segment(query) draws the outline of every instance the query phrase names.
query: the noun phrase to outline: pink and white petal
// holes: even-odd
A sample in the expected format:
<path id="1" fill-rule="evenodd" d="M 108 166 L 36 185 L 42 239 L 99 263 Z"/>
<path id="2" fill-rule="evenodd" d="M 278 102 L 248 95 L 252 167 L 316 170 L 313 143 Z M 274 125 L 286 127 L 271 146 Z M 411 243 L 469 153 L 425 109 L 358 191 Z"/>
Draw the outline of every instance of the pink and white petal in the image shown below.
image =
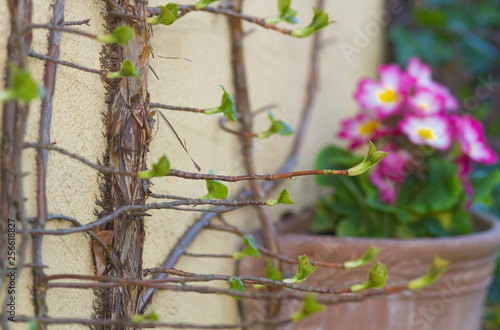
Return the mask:
<path id="1" fill-rule="evenodd" d="M 407 64 L 406 71 L 409 75 L 415 79 L 417 86 L 423 87 L 427 86 L 432 79 L 432 73 L 431 68 L 427 65 L 421 62 L 418 57 L 412 57 Z"/>
<path id="2" fill-rule="evenodd" d="M 479 141 L 470 144 L 470 148 L 468 154 L 471 159 L 477 162 L 487 165 L 491 165 L 497 163 L 498 159 L 496 154 L 486 143 Z"/>
<path id="3" fill-rule="evenodd" d="M 364 78 L 366 79 L 362 79 L 358 85 L 358 88 L 354 95 L 354 98 L 363 109 L 371 110 L 375 108 L 379 104 L 378 98 L 379 93 L 384 89 L 380 85 L 380 83 L 374 81 L 368 78 Z"/>
<path id="4" fill-rule="evenodd" d="M 438 94 L 442 96 L 444 100 L 444 109 L 451 112 L 454 111 L 458 108 L 458 102 L 456 98 L 452 95 L 448 88 L 436 82 L 432 81 L 426 87 Z"/>
<path id="5" fill-rule="evenodd" d="M 451 146 L 452 140 L 452 133 L 448 119 L 444 116 L 438 115 L 425 117 L 407 116 L 400 122 L 399 127 L 401 131 L 403 131 L 411 142 L 417 145 L 428 145 L 436 149 L 443 150 L 447 149 Z M 427 138 L 422 135 L 422 131 L 429 132 L 430 136 Z"/>
<path id="6" fill-rule="evenodd" d="M 394 64 L 387 65 L 379 65 L 379 72 L 381 84 L 386 88 L 390 88 L 394 91 L 398 91 L 401 79 L 402 73 L 398 65 Z"/>
<path id="7" fill-rule="evenodd" d="M 441 95 L 434 93 L 430 90 L 426 88 L 417 88 L 414 94 L 408 98 L 408 102 L 413 111 L 417 114 L 423 116 L 441 114 L 444 110 L 444 99 Z"/>

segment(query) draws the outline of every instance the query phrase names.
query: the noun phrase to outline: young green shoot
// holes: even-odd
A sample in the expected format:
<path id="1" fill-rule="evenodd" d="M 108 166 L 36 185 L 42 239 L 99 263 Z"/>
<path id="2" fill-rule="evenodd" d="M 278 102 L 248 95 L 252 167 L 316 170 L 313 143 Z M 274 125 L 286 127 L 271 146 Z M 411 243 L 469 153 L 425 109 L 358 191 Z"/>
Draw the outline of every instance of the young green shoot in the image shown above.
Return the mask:
<path id="1" fill-rule="evenodd" d="M 135 33 L 133 28 L 124 25 L 120 25 L 114 29 L 113 34 L 101 35 L 97 36 L 97 40 L 103 43 L 108 44 L 117 44 L 121 46 L 126 46 L 130 40 L 135 39 Z"/>
<path id="2" fill-rule="evenodd" d="M 354 293 L 361 293 L 368 289 L 374 288 L 376 289 L 384 287 L 386 282 L 387 276 L 387 270 L 385 266 L 381 263 L 377 262 L 367 274 L 368 279 L 365 283 L 351 286 L 351 291 Z"/>
<path id="3" fill-rule="evenodd" d="M 272 206 L 278 204 L 295 204 L 291 199 L 288 192 L 286 188 L 284 188 L 280 193 L 278 197 L 278 199 L 271 199 L 267 201 L 266 202 L 267 205 Z"/>
<path id="4" fill-rule="evenodd" d="M 138 173 L 138 177 L 142 179 L 148 179 L 152 177 L 159 177 L 168 175 L 170 172 L 170 163 L 166 155 L 163 155 L 158 162 L 152 165 L 152 169 L 148 170 L 141 171 Z"/>
<path id="5" fill-rule="evenodd" d="M 232 97 L 225 89 L 222 85 L 219 86 L 223 89 L 223 94 L 221 99 L 221 103 L 219 107 L 207 109 L 204 109 L 204 113 L 207 114 L 223 113 L 226 118 L 232 121 L 236 121 L 237 120 L 236 115 L 236 108 Z"/>
<path id="6" fill-rule="evenodd" d="M 344 265 L 345 269 L 351 269 L 360 267 L 365 265 L 371 261 L 379 254 L 380 250 L 380 249 L 372 245 L 364 254 L 360 259 L 344 262 Z"/>
<path id="7" fill-rule="evenodd" d="M 284 279 L 283 282 L 297 284 L 302 282 L 318 268 L 318 266 L 312 266 L 309 261 L 306 255 L 302 255 L 298 257 L 299 265 L 298 263 L 297 271 L 294 277 L 289 279 Z"/>
<path id="8" fill-rule="evenodd" d="M 245 249 L 241 252 L 237 252 L 233 254 L 233 259 L 238 260 L 246 256 L 250 256 L 253 258 L 258 258 L 260 257 L 260 253 L 253 237 L 250 233 L 249 235 L 244 235 L 243 237 L 243 241 L 245 245 Z"/>
<path id="9" fill-rule="evenodd" d="M 120 71 L 116 72 L 111 72 L 107 74 L 106 78 L 110 79 L 114 79 L 126 77 L 130 76 L 139 79 L 140 77 L 138 73 L 133 66 L 130 60 L 127 59 L 122 62 L 121 66 Z"/>
<path id="10" fill-rule="evenodd" d="M 433 283 L 443 275 L 447 268 L 450 262 L 437 256 L 435 256 L 434 260 L 428 268 L 426 274 L 418 278 L 413 280 L 408 283 L 408 288 L 413 291 L 421 289 L 426 287 Z"/>

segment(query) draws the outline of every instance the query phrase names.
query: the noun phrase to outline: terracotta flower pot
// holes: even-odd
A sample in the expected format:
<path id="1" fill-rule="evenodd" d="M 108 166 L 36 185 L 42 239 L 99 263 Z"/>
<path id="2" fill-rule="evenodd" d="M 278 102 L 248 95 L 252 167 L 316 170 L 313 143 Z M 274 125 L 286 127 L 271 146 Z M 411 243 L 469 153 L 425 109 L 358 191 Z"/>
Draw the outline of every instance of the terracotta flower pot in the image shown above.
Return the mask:
<path id="1" fill-rule="evenodd" d="M 445 238 L 411 239 L 404 240 L 396 239 L 344 238 L 332 236 L 292 233 L 308 227 L 307 218 L 311 219 L 311 213 L 301 216 L 306 219 L 295 219 L 283 221 L 280 225 L 280 232 L 288 232 L 279 235 L 278 239 L 282 253 L 295 259 L 298 255 L 305 254 L 312 259 L 329 262 L 341 262 L 358 258 L 373 244 L 382 250 L 377 259 L 387 266 L 389 275 L 387 286 L 404 284 L 411 280 L 424 274 L 435 255 L 451 261 L 447 271 L 439 280 L 427 288 L 418 292 L 408 292 L 361 301 L 326 306 L 324 312 L 312 316 L 299 323 L 285 327 L 285 329 L 386 330 L 405 330 L 409 329 L 428 330 L 471 330 L 480 329 L 482 310 L 487 288 L 492 279 L 497 251 L 500 245 L 500 224 L 496 218 L 486 214 L 474 214 L 476 233 L 469 235 Z M 366 280 L 366 275 L 373 263 L 358 269 L 348 270 L 320 268 L 305 281 L 303 285 L 333 288 L 341 288 L 362 283 Z M 265 272 L 265 258 L 256 259 L 244 258 L 239 267 L 239 274 L 257 275 L 262 276 Z M 263 307 L 258 301 L 246 301 L 243 307 L 246 320 L 261 319 L 265 314 Z M 301 302 L 290 301 L 283 304 L 280 317 L 286 317 L 301 308 Z M 295 273 L 296 266 L 285 265 L 291 276 Z"/>

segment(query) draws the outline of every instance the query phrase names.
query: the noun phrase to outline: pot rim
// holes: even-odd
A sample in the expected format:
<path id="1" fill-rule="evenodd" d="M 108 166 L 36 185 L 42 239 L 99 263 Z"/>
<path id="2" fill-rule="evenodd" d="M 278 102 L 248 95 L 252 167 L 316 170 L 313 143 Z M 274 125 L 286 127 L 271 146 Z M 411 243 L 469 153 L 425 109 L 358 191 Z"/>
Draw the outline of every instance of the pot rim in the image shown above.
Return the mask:
<path id="1" fill-rule="evenodd" d="M 444 243 L 452 249 L 472 245 L 481 245 L 482 249 L 491 251 L 492 248 L 498 249 L 500 246 L 500 219 L 494 215 L 489 213 L 477 211 L 472 211 L 471 214 L 476 222 L 486 228 L 483 230 L 470 234 L 447 237 L 411 238 L 406 239 L 396 238 L 381 238 L 359 237 L 341 237 L 333 235 L 324 235 L 307 233 L 286 233 L 278 234 L 278 236 L 285 237 L 308 238 L 318 240 L 334 240 L 337 242 L 342 242 L 356 244 L 383 244 L 392 245 L 397 244 L 398 246 L 413 247 L 419 246 L 434 247 L 438 246 L 442 248 Z"/>

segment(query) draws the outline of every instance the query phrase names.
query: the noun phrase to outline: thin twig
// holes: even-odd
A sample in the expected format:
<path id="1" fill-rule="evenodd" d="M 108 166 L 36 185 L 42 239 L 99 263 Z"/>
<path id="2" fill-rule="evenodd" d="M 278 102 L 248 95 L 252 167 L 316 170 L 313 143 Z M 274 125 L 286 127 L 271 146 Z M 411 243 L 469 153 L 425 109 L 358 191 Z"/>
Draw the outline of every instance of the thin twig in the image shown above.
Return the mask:
<path id="1" fill-rule="evenodd" d="M 228 182 L 249 181 L 259 180 L 272 181 L 280 180 L 285 179 L 293 179 L 301 176 L 320 175 L 336 175 L 347 176 L 349 171 L 345 170 L 314 170 L 296 171 L 284 173 L 276 174 L 269 174 L 261 175 L 253 174 L 237 176 L 227 176 L 211 174 L 207 174 L 187 172 L 182 171 L 174 169 L 172 169 L 168 176 L 180 177 L 182 178 L 196 180 L 216 180 Z"/>
<path id="2" fill-rule="evenodd" d="M 255 205 L 258 203 L 265 204 L 265 202 L 254 201 L 214 200 L 192 199 L 160 203 L 154 203 L 138 205 L 126 205 L 119 208 L 107 215 L 99 219 L 94 222 L 83 225 L 80 227 L 63 229 L 47 230 L 29 230 L 27 233 L 41 235 L 64 235 L 92 230 L 115 219 L 124 213 L 145 211 L 153 209 L 173 209 L 185 211 L 219 213 L 226 213 L 247 205 Z M 208 205 L 221 205 L 217 208 L 207 209 L 185 208 L 181 208 L 178 206 L 187 205 Z"/>
<path id="3" fill-rule="evenodd" d="M 85 232 L 102 247 L 104 253 L 114 268 L 118 270 L 120 269 L 114 256 L 110 253 L 109 248 L 93 231 L 89 230 Z M 81 227 L 82 225 L 77 219 L 70 217 L 58 214 L 52 214 L 47 217 L 47 220 L 62 220 L 70 222 L 74 227 Z"/>
<path id="4" fill-rule="evenodd" d="M 160 279 L 153 279 L 133 280 L 124 278 L 105 276 L 98 276 L 74 274 L 60 274 L 50 275 L 45 278 L 47 282 L 64 279 L 71 279 L 93 281 L 99 282 L 99 284 L 106 283 L 113 283 L 111 284 L 120 283 L 123 285 L 137 286 L 146 286 L 167 283 L 176 283 L 183 284 L 191 282 L 201 282 L 226 281 L 236 279 L 240 279 L 243 283 L 253 285 L 263 285 L 281 287 L 285 287 L 292 290 L 304 292 L 310 292 L 314 293 L 340 295 L 353 292 L 350 288 L 331 289 L 331 288 L 308 286 L 304 286 L 297 284 L 273 280 L 264 277 L 248 276 L 236 276 L 213 274 L 199 274 L 181 271 L 176 269 L 166 269 L 159 267 L 158 268 L 148 269 L 142 272 L 145 276 L 147 275 L 163 273 L 177 276 Z M 54 287 L 54 284 L 49 284 L 49 286 Z M 71 286 L 66 286 L 66 288 L 71 288 Z M 73 284 L 80 284 L 78 283 L 70 283 Z M 82 284 L 88 284 L 88 282 Z"/>
<path id="5" fill-rule="evenodd" d="M 86 20 L 72 21 L 66 21 L 62 23 L 62 26 L 70 26 L 81 25 L 85 25 L 90 26 L 89 21 L 90 23 L 90 19 L 84 19 Z"/>
<path id="6" fill-rule="evenodd" d="M 63 27 L 67 25 L 67 24 L 58 25 L 46 24 L 32 24 L 28 26 L 28 27 L 32 29 L 50 29 L 48 30 L 63 32 L 75 34 L 87 37 L 93 39 L 97 39 L 97 35 L 76 29 Z M 58 58 L 54 56 L 53 56 L 52 57 L 56 59 Z"/>
<path id="7" fill-rule="evenodd" d="M 29 51 L 28 49 L 28 56 L 42 60 L 53 62 L 61 65 L 66 66 L 83 71 L 100 75 L 100 76 L 105 77 L 107 73 L 103 70 L 98 70 L 90 68 L 75 64 L 76 63 L 69 62 L 51 57 L 46 55 L 36 53 L 30 49 Z"/>
<path id="8" fill-rule="evenodd" d="M 211 7 L 206 7 L 202 9 L 198 10 L 192 5 L 179 5 L 178 9 L 182 11 L 178 16 L 179 19 L 190 12 L 201 11 L 224 15 L 230 17 L 238 19 L 247 21 L 251 23 L 256 24 L 264 28 L 276 31 L 286 35 L 292 35 L 292 30 L 287 29 L 279 27 L 275 25 L 266 23 L 265 19 L 260 18 L 252 16 L 242 14 L 238 12 L 226 9 L 215 8 Z M 159 7 L 149 7 L 148 10 L 151 14 L 155 15 L 159 15 L 160 13 Z"/>
<path id="9" fill-rule="evenodd" d="M 257 137 L 257 134 L 253 133 L 249 133 L 240 131 L 233 129 L 230 128 L 226 126 L 227 119 L 225 117 L 221 117 L 219 121 L 219 124 L 220 128 L 221 128 L 227 132 L 232 134 L 237 135 L 244 138 L 247 137 Z"/>
<path id="10" fill-rule="evenodd" d="M 189 251 L 184 251 L 184 255 L 192 257 L 212 258 L 224 258 L 233 259 L 233 255 L 229 254 L 210 254 L 206 253 L 202 254 L 187 252 Z"/>
<path id="11" fill-rule="evenodd" d="M 164 109 L 180 111 L 189 112 L 200 113 L 204 113 L 205 109 L 194 108 L 188 107 L 174 106 L 157 103 L 151 103 L 149 104 L 150 108 L 160 108 Z"/>
<path id="12" fill-rule="evenodd" d="M 30 143 L 24 143 L 24 148 L 28 148 L 43 149 L 55 151 L 70 157 L 81 162 L 86 165 L 102 173 L 107 174 L 124 175 L 133 177 L 137 177 L 137 173 L 133 172 L 125 171 L 120 170 L 95 164 L 81 156 L 64 149 L 56 146 L 52 144 Z"/>

